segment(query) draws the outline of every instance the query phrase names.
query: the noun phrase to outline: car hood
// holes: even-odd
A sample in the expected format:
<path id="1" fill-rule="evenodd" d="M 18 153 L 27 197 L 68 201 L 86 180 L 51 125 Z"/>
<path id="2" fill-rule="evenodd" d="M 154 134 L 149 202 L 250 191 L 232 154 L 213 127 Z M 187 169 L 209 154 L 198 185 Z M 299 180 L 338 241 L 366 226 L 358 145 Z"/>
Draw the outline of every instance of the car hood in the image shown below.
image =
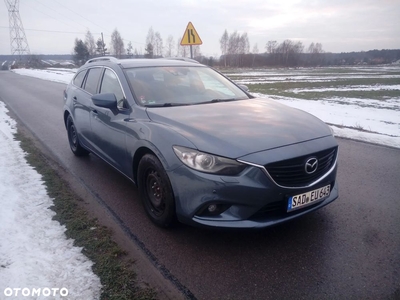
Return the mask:
<path id="1" fill-rule="evenodd" d="M 303 111 L 289 107 L 269 99 L 251 99 L 244 100 L 185 106 L 147 108 L 148 115 L 151 120 L 168 126 L 185 137 L 201 151 L 232 158 L 237 158 L 251 153 L 285 146 L 332 135 L 329 127 L 317 118 Z"/>

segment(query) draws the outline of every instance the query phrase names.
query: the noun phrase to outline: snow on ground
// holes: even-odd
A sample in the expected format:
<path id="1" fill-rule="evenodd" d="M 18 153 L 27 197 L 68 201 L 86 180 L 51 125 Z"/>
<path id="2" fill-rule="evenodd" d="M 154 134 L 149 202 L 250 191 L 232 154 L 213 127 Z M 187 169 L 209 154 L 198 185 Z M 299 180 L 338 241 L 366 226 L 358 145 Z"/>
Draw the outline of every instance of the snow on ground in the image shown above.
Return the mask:
<path id="1" fill-rule="evenodd" d="M 54 289 L 59 289 L 54 298 L 59 299 L 68 288 L 68 299 L 99 299 L 101 286 L 99 279 L 91 270 L 92 263 L 81 253 L 81 249 L 73 246 L 73 242 L 64 235 L 65 228 L 51 219 L 54 214 L 49 208 L 53 201 L 48 197 L 40 175 L 28 165 L 18 142 L 12 139 L 16 129 L 16 123 L 6 114 L 7 110 L 4 104 L 0 102 L 0 238 L 0 298 L 11 294 L 15 297 L 17 288 L 20 295 L 31 295 L 41 289 L 42 295 L 38 297 L 22 297 L 26 299 L 44 299 L 44 291 L 54 293 Z M 400 97 L 381 102 L 370 99 L 364 101 L 359 99 L 337 98 L 326 99 L 317 101 L 274 96 L 273 100 L 307 111 L 331 125 L 336 136 L 371 142 L 400 148 Z M 68 84 L 74 75 L 75 70 L 63 69 L 36 70 L 18 69 L 15 73 Z M 260 94 L 254 95 L 265 98 L 271 96 Z"/>
<path id="2" fill-rule="evenodd" d="M 294 82 L 330 82 L 345 79 L 368 79 L 366 78 L 373 79 L 377 77 L 372 75 L 370 76 L 366 75 L 354 76 L 347 75 L 335 76 L 325 76 L 321 77 L 313 76 L 300 76 L 298 75 L 294 76 L 293 74 L 284 76 L 283 75 L 274 77 L 271 77 L 269 73 L 267 78 L 260 78 L 249 76 L 245 79 L 238 80 L 237 82 L 240 84 L 259 84 L 275 82 L 283 82 L 287 81 Z M 381 75 L 380 78 L 400 78 L 400 75 Z"/>
<path id="3" fill-rule="evenodd" d="M 252 93 L 256 96 L 265 98 L 269 98 L 287 105 L 304 110 L 316 116 L 325 122 L 330 124 L 336 136 L 358 140 L 400 148 L 400 93 L 399 97 L 382 101 L 367 99 L 342 98 L 336 97 L 316 101 L 283 97 Z M 74 75 L 75 69 L 55 69 L 41 70 L 19 69 L 13 71 L 19 74 L 60 82 L 68 84 Z M 277 80 L 287 80 L 287 76 L 291 76 L 296 80 L 311 80 L 315 82 L 321 74 L 315 74 L 315 76 L 308 76 L 299 77 L 310 70 L 292 70 L 287 74 L 267 72 L 268 74 L 281 75 Z M 364 67 L 351 69 L 351 73 L 344 74 L 342 78 L 351 75 L 353 79 L 355 75 L 364 77 L 368 76 L 369 68 Z M 400 85 L 384 86 L 355 86 L 354 89 L 375 90 L 383 89 L 400 90 Z M 265 75 L 266 72 L 252 72 L 250 73 L 242 73 L 241 76 L 250 76 L 255 78 L 249 83 L 254 83 L 258 76 Z M 383 70 L 397 70 L 397 67 L 386 66 Z M 388 75 L 397 78 L 398 75 Z M 330 79 L 323 76 L 323 80 Z M 274 81 L 270 76 L 268 80 Z M 239 80 L 238 83 L 246 83 Z M 334 76 L 331 78 L 338 78 L 340 77 Z M 317 91 L 313 89 L 310 91 Z"/>
<path id="4" fill-rule="evenodd" d="M 71 80 L 75 74 L 76 69 L 67 70 L 67 72 L 64 68 L 63 70 L 51 69 L 42 70 L 34 69 L 14 69 L 12 71 L 18 74 L 23 75 L 34 77 L 42 79 L 47 80 L 68 84 Z"/>
<path id="5" fill-rule="evenodd" d="M 297 93 L 312 92 L 316 92 L 337 91 L 371 91 L 392 90 L 399 90 L 400 92 L 400 85 L 376 85 L 372 86 L 362 85 L 353 85 L 353 86 L 329 88 L 322 88 L 302 89 L 298 89 L 300 88 L 289 90 L 292 92 Z"/>
<path id="6" fill-rule="evenodd" d="M 65 228 L 51 218 L 56 214 L 48 208 L 52 205 L 52 201 L 49 197 L 40 175 L 27 163 L 18 142 L 13 139 L 13 135 L 16 131 L 16 122 L 8 116 L 4 103 L 0 102 L 0 245 L 0 299 L 100 299 L 101 288 L 100 279 L 91 271 L 92 262 L 81 253 L 81 248 L 73 247 L 73 240 L 67 239 L 64 233 Z"/>

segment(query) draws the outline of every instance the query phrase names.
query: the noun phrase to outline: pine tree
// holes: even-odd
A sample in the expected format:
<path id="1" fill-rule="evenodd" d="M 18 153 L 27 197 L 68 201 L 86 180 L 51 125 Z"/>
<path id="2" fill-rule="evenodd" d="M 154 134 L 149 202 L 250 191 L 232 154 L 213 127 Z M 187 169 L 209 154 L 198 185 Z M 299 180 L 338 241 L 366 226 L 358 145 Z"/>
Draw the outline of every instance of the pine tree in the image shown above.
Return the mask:
<path id="1" fill-rule="evenodd" d="M 74 60 L 77 65 L 82 65 L 87 61 L 89 57 L 89 53 L 87 47 L 84 42 L 80 39 L 75 38 L 74 56 Z"/>

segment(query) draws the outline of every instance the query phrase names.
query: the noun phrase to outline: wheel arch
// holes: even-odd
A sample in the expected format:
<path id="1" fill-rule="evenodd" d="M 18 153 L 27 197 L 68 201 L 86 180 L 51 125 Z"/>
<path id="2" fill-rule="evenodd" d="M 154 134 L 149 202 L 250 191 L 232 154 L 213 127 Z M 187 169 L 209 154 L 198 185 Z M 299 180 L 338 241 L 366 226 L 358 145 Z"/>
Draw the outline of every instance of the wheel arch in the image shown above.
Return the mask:
<path id="1" fill-rule="evenodd" d="M 140 161 L 144 155 L 149 154 L 151 154 L 160 159 L 155 152 L 150 149 L 150 148 L 143 146 L 141 146 L 141 147 L 137 149 L 134 155 L 132 163 L 132 172 L 133 178 L 132 178 L 136 185 L 137 185 L 138 166 Z"/>
<path id="2" fill-rule="evenodd" d="M 63 115 L 64 120 L 64 124 L 66 129 L 67 129 L 67 121 L 69 116 L 71 115 L 69 111 L 67 110 L 64 111 L 64 117 Z"/>

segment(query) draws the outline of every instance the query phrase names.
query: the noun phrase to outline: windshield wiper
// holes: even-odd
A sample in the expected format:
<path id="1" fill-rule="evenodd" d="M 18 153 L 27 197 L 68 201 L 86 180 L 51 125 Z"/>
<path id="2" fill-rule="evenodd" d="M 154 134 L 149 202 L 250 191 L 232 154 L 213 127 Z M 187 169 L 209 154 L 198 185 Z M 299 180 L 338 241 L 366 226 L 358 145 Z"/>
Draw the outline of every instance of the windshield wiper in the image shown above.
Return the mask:
<path id="1" fill-rule="evenodd" d="M 224 102 L 238 100 L 237 98 L 232 98 L 220 99 L 216 98 L 218 99 L 213 99 L 210 101 L 208 102 L 212 103 L 219 102 Z"/>
<path id="2" fill-rule="evenodd" d="M 163 107 L 180 106 L 184 106 L 189 104 L 183 103 L 158 103 L 156 104 L 148 104 L 143 106 L 148 107 Z"/>

